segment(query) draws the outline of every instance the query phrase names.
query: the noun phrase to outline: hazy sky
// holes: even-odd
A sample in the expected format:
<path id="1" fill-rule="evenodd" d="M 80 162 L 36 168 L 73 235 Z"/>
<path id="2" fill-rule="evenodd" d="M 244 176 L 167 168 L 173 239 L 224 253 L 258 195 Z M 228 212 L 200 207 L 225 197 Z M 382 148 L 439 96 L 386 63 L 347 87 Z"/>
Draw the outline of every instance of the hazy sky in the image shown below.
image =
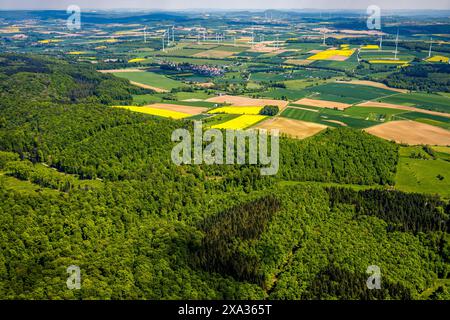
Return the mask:
<path id="1" fill-rule="evenodd" d="M 68 5 L 75 4 L 83 8 L 113 9 L 124 8 L 136 8 L 159 9 L 171 10 L 178 9 L 206 8 L 223 9 L 281 9 L 298 8 L 341 9 L 356 9 L 367 8 L 368 5 L 377 5 L 384 9 L 450 9 L 450 0 L 346 0 L 224 0 L 132 0 L 36 0 L 0 0 L 0 9 L 66 9 Z"/>

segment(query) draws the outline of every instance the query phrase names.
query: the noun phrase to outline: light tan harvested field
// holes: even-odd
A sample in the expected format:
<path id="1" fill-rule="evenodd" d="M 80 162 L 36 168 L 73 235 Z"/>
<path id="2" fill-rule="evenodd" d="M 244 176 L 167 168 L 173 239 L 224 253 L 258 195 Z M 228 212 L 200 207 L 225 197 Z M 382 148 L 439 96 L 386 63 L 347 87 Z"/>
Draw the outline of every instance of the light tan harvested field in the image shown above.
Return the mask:
<path id="1" fill-rule="evenodd" d="M 208 99 L 204 101 L 216 103 L 225 103 L 230 104 L 233 106 L 260 106 L 273 105 L 278 106 L 281 111 L 287 106 L 289 102 L 281 100 L 263 99 L 255 99 L 247 97 L 236 96 L 226 95 L 222 95 L 224 96 L 219 96 Z"/>
<path id="2" fill-rule="evenodd" d="M 180 112 L 188 114 L 195 115 L 205 112 L 209 109 L 208 108 L 177 105 L 172 104 L 156 103 L 157 104 L 145 105 L 148 107 L 173 111 Z"/>
<path id="3" fill-rule="evenodd" d="M 283 49 L 282 49 L 272 46 L 268 46 L 264 44 L 255 44 L 248 52 L 270 53 L 274 53 L 278 54 L 288 51 Z"/>
<path id="4" fill-rule="evenodd" d="M 426 124 L 408 120 L 404 120 L 400 121 L 395 121 L 389 122 L 366 129 L 365 131 L 373 135 L 389 140 L 393 140 L 399 143 L 404 143 L 410 145 L 426 144 L 431 145 L 450 145 L 450 131 L 441 128 Z"/>
<path id="5" fill-rule="evenodd" d="M 258 124 L 253 128 L 270 130 L 273 129 L 279 129 L 281 133 L 291 136 L 291 137 L 303 139 L 314 135 L 323 130 L 327 128 L 327 126 L 310 122 L 306 122 L 298 120 L 277 117 L 275 118 L 271 118 Z"/>
<path id="6" fill-rule="evenodd" d="M 320 50 L 314 49 L 315 50 L 311 50 L 306 53 L 312 54 L 315 54 L 323 51 L 324 50 Z"/>
<path id="7" fill-rule="evenodd" d="M 344 61 L 348 59 L 349 57 L 350 56 L 339 55 L 335 55 L 330 57 L 329 57 L 325 60 L 334 61 Z"/>
<path id="8" fill-rule="evenodd" d="M 308 65 L 315 61 L 312 60 L 302 59 L 288 59 L 284 62 L 285 64 L 300 65 L 298 66 Z"/>
<path id="9" fill-rule="evenodd" d="M 379 35 L 386 35 L 386 34 L 380 31 L 374 30 L 357 30 L 345 29 L 343 30 L 339 30 L 340 33 L 350 34 L 365 35 L 374 35 L 372 36 Z"/>
<path id="10" fill-rule="evenodd" d="M 411 111 L 440 116 L 446 117 L 450 118 L 450 114 L 434 111 L 417 108 L 408 106 L 394 104 L 378 102 L 374 101 L 369 101 L 362 103 L 357 105 L 357 106 L 366 107 L 379 107 L 384 108 L 397 109 Z"/>
<path id="11" fill-rule="evenodd" d="M 130 81 L 130 83 L 134 85 L 145 89 L 149 89 L 154 91 L 158 93 L 165 93 L 169 91 L 161 88 L 160 88 L 148 85 L 133 81 Z"/>
<path id="12" fill-rule="evenodd" d="M 236 39 L 236 41 L 249 42 L 252 40 L 252 37 L 240 37 Z"/>
<path id="13" fill-rule="evenodd" d="M 209 50 L 194 54 L 193 57 L 210 58 L 226 58 L 231 56 L 235 54 L 235 52 L 226 51 L 216 50 Z"/>
<path id="14" fill-rule="evenodd" d="M 324 100 L 316 100 L 308 98 L 303 98 L 301 99 L 296 101 L 293 103 L 308 106 L 312 106 L 324 108 L 329 108 L 334 109 L 336 108 L 340 110 L 345 110 L 345 109 L 350 107 L 352 105 L 344 103 L 343 103 Z"/>
<path id="15" fill-rule="evenodd" d="M 135 68 L 129 68 L 127 69 L 120 69 L 102 70 L 98 70 L 98 72 L 105 73 L 114 73 L 131 72 L 143 72 L 146 70 Z"/>
<path id="16" fill-rule="evenodd" d="M 407 93 L 409 91 L 405 89 L 401 89 L 393 88 L 389 87 L 382 83 L 372 81 L 362 80 L 341 81 L 340 81 L 339 80 L 335 82 L 341 83 L 356 84 L 370 86 L 385 89 L 397 92 L 403 93 Z"/>

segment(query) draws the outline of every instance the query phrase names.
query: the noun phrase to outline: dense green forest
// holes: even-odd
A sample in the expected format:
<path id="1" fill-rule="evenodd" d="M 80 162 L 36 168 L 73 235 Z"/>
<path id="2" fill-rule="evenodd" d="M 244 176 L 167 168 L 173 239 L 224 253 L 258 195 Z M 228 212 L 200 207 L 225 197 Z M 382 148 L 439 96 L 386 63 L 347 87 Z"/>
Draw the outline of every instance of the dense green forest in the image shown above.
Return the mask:
<path id="1" fill-rule="evenodd" d="M 408 89 L 412 91 L 422 91 L 431 93 L 436 92 L 450 92 L 450 79 L 448 75 L 450 72 L 450 65 L 446 64 L 415 64 L 401 69 L 401 70 L 391 74 L 383 81 L 386 85 L 397 88 L 401 88 Z"/>
<path id="2" fill-rule="evenodd" d="M 284 138 L 280 139 L 280 170 L 276 176 L 262 177 L 256 165 L 193 165 L 175 166 L 171 161 L 170 152 L 174 144 L 170 139 L 173 130 L 182 127 L 192 130 L 191 121 L 174 121 L 107 107 L 113 103 L 128 104 L 134 89 L 126 81 L 97 73 L 89 66 L 80 64 L 75 67 L 65 61 L 35 55 L 0 55 L 0 237 L 0 298 L 10 299 L 418 299 L 438 281 L 450 277 L 449 203 L 435 196 L 408 194 L 391 190 L 398 160 L 398 147 L 394 144 L 349 128 L 326 130 L 315 137 L 300 141 Z M 383 285 L 380 291 L 368 290 L 366 268 L 374 264 L 381 268 Z M 77 264 L 82 270 L 82 290 L 68 290 L 66 267 Z M 440 287 L 429 297 L 435 299 L 450 298 L 448 288 Z M 345 188 L 336 184 L 352 184 Z M 29 91 L 18 93 L 31 85 Z"/>

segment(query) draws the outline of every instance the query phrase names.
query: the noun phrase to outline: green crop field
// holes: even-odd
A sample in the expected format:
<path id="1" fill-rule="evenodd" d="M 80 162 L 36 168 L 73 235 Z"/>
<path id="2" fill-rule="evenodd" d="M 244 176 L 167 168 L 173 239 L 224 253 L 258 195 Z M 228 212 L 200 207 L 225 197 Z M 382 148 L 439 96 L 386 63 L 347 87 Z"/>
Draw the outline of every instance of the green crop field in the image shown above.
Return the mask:
<path id="1" fill-rule="evenodd" d="M 390 95 L 396 93 L 393 91 L 369 86 L 353 84 L 335 83 L 329 83 L 313 87 L 307 89 L 315 99 L 327 100 L 346 103 L 354 104 L 368 100 L 371 100 Z"/>
<path id="2" fill-rule="evenodd" d="M 399 161 L 396 178 L 396 188 L 399 190 L 409 192 L 418 192 L 432 194 L 437 194 L 450 199 L 450 162 L 441 159 L 431 160 L 414 159 L 407 156 L 401 155 Z"/>
<path id="3" fill-rule="evenodd" d="M 300 90 L 284 89 L 280 88 L 273 88 L 268 91 L 263 92 L 262 91 L 261 96 L 274 99 L 293 100 L 297 100 L 303 98 L 308 95 L 308 93 L 304 91 Z"/>
<path id="4" fill-rule="evenodd" d="M 336 121 L 341 122 L 347 126 L 354 128 L 360 129 L 365 128 L 379 124 L 379 122 L 351 117 L 344 114 L 343 112 L 329 109 L 322 109 L 318 112 L 305 110 L 296 108 L 287 108 L 282 112 L 281 116 L 288 118 L 312 122 L 334 127 L 340 127 L 343 125 L 330 121 Z"/>
<path id="5" fill-rule="evenodd" d="M 158 55 L 176 56 L 184 56 L 189 57 L 195 55 L 195 54 L 203 52 L 205 50 L 200 49 L 196 49 L 180 48 L 176 48 L 178 49 L 174 49 L 166 50 L 168 51 L 161 53 L 162 52 L 158 52 Z"/>
<path id="6" fill-rule="evenodd" d="M 197 65 L 220 65 L 220 66 L 224 65 L 228 65 L 232 64 L 232 61 L 227 60 L 199 58 L 189 57 L 190 58 L 180 57 L 164 57 L 164 60 L 173 62 L 178 63 L 189 63 Z"/>
<path id="7" fill-rule="evenodd" d="M 145 104 L 149 104 L 153 103 L 160 102 L 163 100 L 158 94 L 153 95 L 151 94 L 147 94 L 143 95 L 133 95 L 133 103 L 138 105 Z"/>
<path id="8" fill-rule="evenodd" d="M 251 74 L 251 78 L 249 78 L 253 81 L 261 82 L 278 81 L 282 81 L 286 80 L 286 75 L 281 73 L 273 73 L 261 72 L 257 72 L 259 73 L 255 73 Z"/>
<path id="9" fill-rule="evenodd" d="M 412 106 L 417 108 L 437 111 L 442 112 L 450 113 L 450 97 L 442 94 L 413 93 L 406 94 L 400 94 L 380 99 L 383 102 L 403 105 L 408 106 Z"/>
<path id="10" fill-rule="evenodd" d="M 370 120 L 381 121 L 388 121 L 393 120 L 393 116 L 408 112 L 406 111 L 387 108 L 375 107 L 363 107 L 354 106 L 347 108 L 344 112 L 345 114 L 356 117 Z"/>
<path id="11" fill-rule="evenodd" d="M 196 91 L 194 92 L 179 92 L 175 93 L 176 99 L 182 101 L 182 100 L 193 99 L 207 99 L 212 97 L 214 96 L 203 91 Z"/>
<path id="12" fill-rule="evenodd" d="M 163 75 L 158 74 L 150 72 L 121 72 L 117 73 L 113 73 L 118 77 L 124 78 L 136 82 L 155 87 L 167 90 L 172 90 L 170 89 L 181 87 L 183 84 L 180 82 L 171 79 Z"/>

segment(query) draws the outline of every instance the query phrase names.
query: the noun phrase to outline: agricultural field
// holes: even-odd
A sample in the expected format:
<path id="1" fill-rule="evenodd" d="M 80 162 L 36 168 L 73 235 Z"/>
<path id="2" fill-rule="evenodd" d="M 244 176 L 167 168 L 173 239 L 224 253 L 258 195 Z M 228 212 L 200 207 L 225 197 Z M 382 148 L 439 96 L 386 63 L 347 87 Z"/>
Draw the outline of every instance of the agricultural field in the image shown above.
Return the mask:
<path id="1" fill-rule="evenodd" d="M 403 94 L 395 95 L 379 99 L 379 101 L 388 103 L 414 107 L 416 108 L 428 110 L 449 113 L 450 115 L 450 97 L 437 93 L 438 94 L 416 93 L 407 93 Z"/>
<path id="2" fill-rule="evenodd" d="M 400 143 L 411 145 L 427 144 L 430 145 L 438 145 L 445 146 L 450 145 L 450 131 L 429 124 L 408 120 L 402 120 L 400 121 L 393 121 L 382 124 L 366 129 L 367 132 L 384 139 L 393 141 Z"/>
<path id="3" fill-rule="evenodd" d="M 222 123 L 216 124 L 211 126 L 211 128 L 216 129 L 227 129 L 240 130 L 245 129 L 254 125 L 262 121 L 267 118 L 267 116 L 255 115 L 240 115 L 240 116 Z"/>
<path id="4" fill-rule="evenodd" d="M 332 127 L 349 127 L 361 129 L 373 126 L 379 123 L 375 121 L 352 117 L 348 115 L 341 111 L 324 108 L 317 110 L 308 110 L 309 106 L 303 107 L 289 107 L 282 112 L 281 116 L 286 118 L 317 123 L 320 124 Z"/>
<path id="5" fill-rule="evenodd" d="M 395 115 L 394 119 L 408 119 L 423 123 L 432 125 L 438 127 L 444 128 L 445 129 L 450 130 L 450 117 L 446 117 L 435 115 L 418 112 L 405 112 L 407 113 L 402 113 Z"/>
<path id="6" fill-rule="evenodd" d="M 396 177 L 396 189 L 408 192 L 415 192 L 431 194 L 438 194 L 446 198 L 450 199 L 450 162 L 442 159 L 439 157 L 436 159 L 421 159 L 411 158 L 411 148 L 408 152 L 401 152 Z M 420 152 L 421 148 L 417 146 L 414 151 L 415 153 Z"/>
<path id="7" fill-rule="evenodd" d="M 345 48 L 341 49 L 330 49 L 319 52 L 307 58 L 307 60 L 312 60 L 314 61 L 319 60 L 340 61 L 344 61 L 354 54 L 355 50 L 356 49 L 350 49 Z"/>
<path id="8" fill-rule="evenodd" d="M 360 103 L 364 101 L 377 99 L 397 93 L 397 92 L 381 88 L 377 88 L 372 86 L 359 85 L 355 84 L 335 83 L 328 83 L 325 84 L 305 89 L 307 91 L 311 93 L 310 97 L 315 99 L 333 101 L 351 104 Z"/>
<path id="9" fill-rule="evenodd" d="M 344 113 L 352 116 L 369 120 L 384 122 L 390 121 L 396 119 L 396 115 L 401 115 L 407 113 L 407 111 L 396 109 L 385 108 L 377 107 L 367 107 L 353 106 L 346 109 Z"/>
<path id="10" fill-rule="evenodd" d="M 328 127 L 328 126 L 310 122 L 296 120 L 280 117 L 274 117 L 276 118 L 271 118 L 259 123 L 252 128 L 259 129 L 264 129 L 269 132 L 274 129 L 279 130 L 280 133 L 288 136 L 294 138 L 303 139 L 315 135 Z"/>
<path id="11" fill-rule="evenodd" d="M 277 300 L 450 300 L 450 64 L 450 10 L 415 10 L 413 1 L 395 11 L 383 7 L 381 29 L 368 30 L 366 8 L 331 10 L 319 1 L 307 10 L 298 0 L 293 9 L 275 9 L 283 3 L 274 2 L 271 9 L 234 9 L 232 3 L 210 4 L 211 9 L 181 8 L 175 2 L 154 4 L 166 9 L 103 9 L 93 0 L 89 9 L 83 8 L 80 29 L 70 30 L 67 10 L 45 10 L 43 2 L 34 1 L 38 10 L 14 10 L 17 1 L 6 1 L 11 8 L 0 12 L 0 300 L 187 300 L 265 301 L 273 305 L 274 318 L 280 318 Z M 240 145 L 227 149 L 229 129 L 263 131 L 278 130 L 279 139 L 272 136 L 265 147 L 259 138 L 257 149 L 251 140 L 245 142 L 245 155 Z M 81 267 L 81 290 L 68 290 L 67 266 Z M 368 289 L 368 266 L 381 267 L 382 290 Z M 249 152 L 258 149 L 258 164 L 239 162 L 251 158 Z M 218 158 L 227 155 L 226 164 Z"/>
<path id="12" fill-rule="evenodd" d="M 224 95 L 216 97 L 205 100 L 208 102 L 219 103 L 229 104 L 233 106 L 260 106 L 273 105 L 277 106 L 281 109 L 284 109 L 288 105 L 289 101 L 284 101 L 269 99 L 256 99 L 247 97 L 239 96 Z"/>
<path id="13" fill-rule="evenodd" d="M 165 90 L 169 90 L 180 87 L 183 85 L 182 83 L 171 79 L 163 75 L 158 74 L 150 72 L 116 72 L 112 73 L 118 77 L 127 79 L 133 82 L 149 86 L 150 89 L 155 88 Z"/>
<path id="14" fill-rule="evenodd" d="M 243 114 L 252 115 L 258 115 L 262 109 L 263 107 L 254 106 L 250 107 L 241 106 L 237 107 L 221 107 L 208 111 L 208 113 L 213 114 L 223 113 L 228 114 L 240 114 L 245 115 Z"/>
<path id="15" fill-rule="evenodd" d="M 192 115 L 187 113 L 176 111 L 168 110 L 164 108 L 149 107 L 147 106 L 143 107 L 131 106 L 114 106 L 114 108 L 118 108 L 127 110 L 135 112 L 164 117 L 175 119 L 181 119 L 186 118 L 191 116 Z"/>

